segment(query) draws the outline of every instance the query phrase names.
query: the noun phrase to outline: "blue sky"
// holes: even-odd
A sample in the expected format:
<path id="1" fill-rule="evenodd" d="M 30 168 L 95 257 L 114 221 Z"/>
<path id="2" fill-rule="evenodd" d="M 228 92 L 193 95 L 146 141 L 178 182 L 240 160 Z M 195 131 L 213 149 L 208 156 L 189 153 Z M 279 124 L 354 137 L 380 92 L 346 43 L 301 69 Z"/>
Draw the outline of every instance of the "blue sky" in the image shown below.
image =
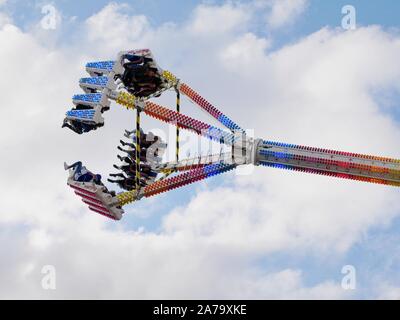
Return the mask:
<path id="1" fill-rule="evenodd" d="M 341 25 L 341 18 L 340 14 L 342 7 L 349 4 L 355 6 L 357 10 L 357 24 L 364 25 L 378 24 L 387 27 L 398 27 L 398 13 L 400 10 L 400 3 L 395 0 L 374 0 L 368 1 L 358 0 L 348 1 L 330 0 L 326 1 L 322 0 L 312 0 L 310 5 L 304 17 L 303 17 L 291 28 L 279 31 L 279 39 L 275 40 L 282 45 L 289 41 L 295 41 L 300 37 L 316 31 L 325 26 L 337 27 Z M 8 0 L 7 9 L 12 15 L 15 20 L 16 24 L 22 27 L 29 25 L 33 21 L 37 21 L 42 16 L 41 11 L 42 4 L 52 3 L 67 17 L 77 16 L 80 21 L 84 20 L 108 4 L 111 1 L 101 0 L 96 1 L 86 0 L 81 0 L 77 6 L 74 2 L 65 0 L 47 1 L 41 1 L 29 0 L 25 1 L 15 0 Z M 134 1 L 112 1 L 116 3 L 127 3 L 131 6 L 127 11 L 128 13 L 143 14 L 147 16 L 152 24 L 157 25 L 168 22 L 180 23 L 186 21 L 193 10 L 202 1 L 188 0 L 184 1 L 176 0 L 165 1 L 151 0 L 136 0 Z M 205 1 L 202 3 L 221 4 L 225 1 L 213 1 Z M 261 26 L 256 27 L 255 31 L 262 34 L 265 29 Z M 241 1 L 243 4 L 247 1 Z"/>
<path id="2" fill-rule="evenodd" d="M 352 298 L 375 298 L 380 282 L 400 288 L 399 257 L 400 218 L 398 213 L 385 225 L 371 223 L 351 245 L 349 249 L 330 255 L 330 246 L 322 253 L 312 246 L 298 252 L 296 247 L 271 253 L 257 253 L 248 259 L 254 262 L 251 267 L 268 274 L 288 269 L 301 270 L 303 285 L 307 287 L 313 287 L 325 281 L 332 281 L 339 284 L 343 275 L 340 272 L 343 265 L 349 264 L 357 266 L 357 290 L 352 294 Z M 398 35 L 400 6 L 400 2 L 395 0 L 371 1 L 354 0 L 350 1 L 325 0 L 311 0 L 304 12 L 291 23 L 284 27 L 270 30 L 265 27 L 264 16 L 258 15 L 254 17 L 254 22 L 247 27 L 246 31 L 250 32 L 260 39 L 269 39 L 272 44 L 268 47 L 269 53 L 278 52 L 282 48 L 299 42 L 305 37 L 327 26 L 333 29 L 341 26 L 341 8 L 349 3 L 357 9 L 357 26 L 361 28 L 376 24 Z M 187 206 L 206 190 L 218 190 L 224 188 L 230 191 L 239 189 L 237 182 L 231 174 L 214 178 L 204 185 L 195 185 L 163 195 L 156 199 L 142 201 L 127 208 L 131 214 L 127 214 L 121 225 L 107 224 L 108 230 L 137 231 L 138 227 L 144 227 L 149 237 L 162 232 L 164 218 L 172 212 L 188 213 Z M 63 21 L 68 21 L 72 17 L 77 17 L 73 23 L 62 23 L 61 36 L 57 38 L 56 48 L 61 48 L 60 52 L 69 47 L 74 48 L 73 42 L 80 36 L 79 31 L 84 21 L 104 8 L 110 2 L 101 0 L 97 1 L 83 0 L 79 1 L 28 1 L 8 0 L 3 10 L 11 16 L 15 24 L 28 34 L 32 28 L 42 17 L 41 8 L 45 3 L 53 4 L 62 15 Z M 152 28 L 156 29 L 163 24 L 171 22 L 179 26 L 189 24 L 194 14 L 194 10 L 202 3 L 214 6 L 223 6 L 227 1 L 184 1 L 172 0 L 168 1 L 141 0 L 137 1 L 115 1 L 115 3 L 130 3 L 126 11 L 127 15 L 145 15 Z M 390 87 L 375 93 L 376 101 L 389 105 L 385 113 L 395 121 L 400 120 L 398 108 L 400 101 L 399 91 Z M 239 119 L 234 110 L 229 110 L 228 114 L 235 120 Z M 335 187 L 341 183 L 335 180 L 331 182 Z M 320 178 L 316 178 L 316 183 L 324 184 Z M 265 132 L 263 138 L 268 138 L 268 132 Z M 96 142 L 95 138 L 85 141 Z M 84 51 L 83 55 L 93 55 Z M 229 91 L 222 90 L 221 95 Z M 142 215 L 147 210 L 151 213 Z M 78 78 L 69 80 L 77 82 Z M 188 79 L 189 83 L 196 80 Z M 227 107 L 221 106 L 222 111 Z M 255 171 L 257 175 L 262 171 Z M 65 110 L 59 110 L 60 114 Z"/>
<path id="3" fill-rule="evenodd" d="M 301 33 L 307 34 L 316 30 L 326 25 L 335 26 L 340 26 L 340 21 L 337 13 L 344 5 L 351 4 L 357 8 L 357 19 L 359 23 L 363 25 L 372 24 L 378 24 L 390 27 L 398 27 L 398 12 L 400 9 L 400 4 L 395 0 L 382 0 L 384 1 L 372 0 L 367 2 L 362 0 L 343 1 L 335 0 L 323 1 L 325 0 L 313 0 L 306 16 L 307 19 L 302 19 L 297 25 L 296 30 Z M 37 1 L 29 0 L 25 1 L 13 0 L 9 0 L 7 4 L 7 8 L 13 15 L 19 26 L 30 20 L 39 17 L 41 13 L 40 10 L 42 4 L 52 3 L 67 16 L 76 16 L 80 19 L 83 20 L 102 8 L 111 1 L 101 0 L 96 1 L 86 0 L 79 1 L 79 5 L 67 0 L 45 1 Z M 165 1 L 149 0 L 137 0 L 133 1 L 112 1 L 116 3 L 129 3 L 133 12 L 140 14 L 145 14 L 154 24 L 158 24 L 172 21 L 175 22 L 181 22 L 187 19 L 188 15 L 201 2 L 193 0 L 182 1 L 176 0 Z M 204 3 L 220 4 L 225 1 L 204 1 Z"/>

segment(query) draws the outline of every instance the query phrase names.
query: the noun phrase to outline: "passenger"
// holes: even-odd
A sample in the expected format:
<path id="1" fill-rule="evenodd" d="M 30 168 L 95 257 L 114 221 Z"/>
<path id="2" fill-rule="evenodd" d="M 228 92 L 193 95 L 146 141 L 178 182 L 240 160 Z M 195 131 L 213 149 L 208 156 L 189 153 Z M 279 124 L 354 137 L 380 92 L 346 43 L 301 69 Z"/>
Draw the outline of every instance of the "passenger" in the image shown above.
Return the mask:
<path id="1" fill-rule="evenodd" d="M 67 119 L 64 119 L 64 121 L 62 125 L 62 128 L 64 128 L 66 127 L 79 134 L 82 134 L 83 132 L 83 128 L 80 124 L 79 122 Z"/>
<path id="2" fill-rule="evenodd" d="M 65 118 L 63 123 L 62 128 L 66 127 L 79 134 L 80 134 L 94 130 L 104 125 L 105 124 L 94 124 L 82 122 L 82 121 Z M 94 109 L 90 106 L 84 105 L 82 104 L 78 104 L 72 110 L 85 110 Z M 102 111 L 106 111 L 107 107 L 104 107 Z"/>
<path id="3" fill-rule="evenodd" d="M 136 129 L 131 131 L 125 130 L 125 134 L 123 135 L 127 138 L 130 138 L 135 139 L 136 137 Z M 145 136 L 145 134 L 143 130 L 143 129 L 140 128 L 140 131 L 141 139 L 144 139 L 141 137 Z"/>
<path id="4" fill-rule="evenodd" d="M 127 164 L 129 165 L 124 165 L 120 166 L 114 165 L 113 167 L 124 172 L 127 175 L 131 177 L 136 176 L 136 165 L 132 164 Z"/>
<path id="5" fill-rule="evenodd" d="M 142 56 L 137 55 L 133 54 L 124 54 L 122 58 L 127 60 L 130 62 L 128 63 L 136 64 L 140 64 L 144 63 L 144 57 Z"/>
<path id="6" fill-rule="evenodd" d="M 129 164 L 135 164 L 136 166 L 136 154 L 135 154 L 131 157 L 123 157 L 119 155 L 117 155 L 118 159 L 122 162 L 125 162 Z M 145 162 L 146 161 L 146 157 L 142 155 L 141 156 L 140 158 L 141 162 Z"/>
<path id="7" fill-rule="evenodd" d="M 129 92 L 139 97 L 144 97 L 152 94 L 156 92 L 159 88 L 162 82 L 161 78 L 158 72 L 157 68 L 150 66 L 152 59 L 135 55 L 128 54 L 124 56 L 129 62 L 123 64 L 124 68 L 123 74 L 119 77 Z"/>
<path id="8" fill-rule="evenodd" d="M 131 178 L 125 178 L 123 179 L 114 180 L 112 179 L 106 179 L 110 182 L 112 183 L 116 183 L 120 186 L 119 187 L 125 190 L 130 191 L 136 188 L 135 180 Z"/>
<path id="9" fill-rule="evenodd" d="M 66 127 L 79 134 L 80 134 L 94 130 L 104 125 L 105 124 L 90 124 L 86 123 L 76 120 L 69 119 L 65 118 L 63 123 L 62 128 L 65 128 Z"/>
<path id="10" fill-rule="evenodd" d="M 122 171 L 129 176 L 135 176 L 136 174 L 136 163 L 134 163 L 132 164 L 123 165 L 121 166 L 113 165 L 113 167 L 117 169 Z M 153 176 L 151 166 L 150 166 L 146 164 L 141 164 L 140 167 L 141 174 L 146 175 L 144 176 L 149 177 Z"/>
<path id="11" fill-rule="evenodd" d="M 125 84 L 131 86 L 135 84 L 141 84 L 139 83 L 149 82 L 153 83 L 157 85 L 161 84 L 161 78 L 157 72 L 158 70 L 145 64 L 143 65 L 139 64 L 127 63 L 124 66 L 124 72 L 121 78 Z"/>
<path id="12" fill-rule="evenodd" d="M 151 83 L 157 86 L 161 84 L 161 79 L 157 73 L 157 69 L 151 68 L 145 65 L 146 66 L 136 68 L 134 72 L 133 73 L 134 78 L 133 78 L 136 83 L 140 85 L 140 84 Z"/>
<path id="13" fill-rule="evenodd" d="M 124 67 L 125 68 L 124 72 L 121 77 L 121 79 L 125 86 L 130 88 L 135 86 L 137 82 L 135 76 L 137 74 L 142 73 L 144 74 L 146 70 L 145 66 L 141 65 L 133 65 L 129 66 L 125 64 Z"/>
<path id="14" fill-rule="evenodd" d="M 128 150 L 124 149 L 119 146 L 117 147 L 118 149 L 119 150 L 126 153 L 128 157 L 133 158 L 137 157 L 136 156 L 136 150 Z"/>
<path id="15" fill-rule="evenodd" d="M 85 166 L 83 166 L 81 161 L 79 161 L 69 166 L 65 163 L 64 164 L 65 171 L 72 168 L 74 171 L 73 177 L 74 181 L 81 182 L 94 182 L 95 184 L 102 185 L 101 179 L 101 175 L 97 174 L 94 174 L 88 170 Z"/>
<path id="16" fill-rule="evenodd" d="M 75 108 L 71 109 L 74 110 L 83 110 L 94 109 L 90 106 L 89 106 L 81 104 L 77 104 Z"/>
<path id="17" fill-rule="evenodd" d="M 126 142 L 122 140 L 120 140 L 120 144 L 123 146 L 127 146 L 133 149 L 137 148 L 136 147 L 136 145 L 134 143 Z"/>
<path id="18" fill-rule="evenodd" d="M 127 146 L 129 147 L 128 151 L 127 149 L 123 149 L 122 147 L 118 146 L 117 149 L 124 152 L 128 154 L 132 157 L 136 157 L 136 144 L 132 143 L 125 142 L 122 140 L 120 140 L 120 142 L 123 146 Z M 140 144 L 140 149 L 141 153 L 140 153 L 142 162 L 143 161 L 145 161 L 148 147 L 148 143 L 145 144 L 143 143 Z"/>
<path id="19" fill-rule="evenodd" d="M 121 179 L 108 179 L 108 181 L 112 183 L 116 183 L 123 189 L 130 191 L 136 189 L 136 178 L 134 177 L 124 177 Z M 147 181 L 143 179 L 141 179 L 140 182 L 140 186 L 143 187 L 147 185 Z M 110 176 L 119 176 L 116 174 L 110 174 Z"/>

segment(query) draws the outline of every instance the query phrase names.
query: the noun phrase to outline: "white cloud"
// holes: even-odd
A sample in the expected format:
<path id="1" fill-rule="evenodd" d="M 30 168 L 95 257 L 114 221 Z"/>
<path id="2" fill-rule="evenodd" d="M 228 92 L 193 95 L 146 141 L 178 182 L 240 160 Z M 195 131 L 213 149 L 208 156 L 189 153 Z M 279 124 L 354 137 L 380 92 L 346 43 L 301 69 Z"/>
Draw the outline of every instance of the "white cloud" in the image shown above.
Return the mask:
<path id="1" fill-rule="evenodd" d="M 377 298 L 383 300 L 400 300 L 400 287 L 396 287 L 387 283 L 385 284 L 381 284 L 379 291 L 380 291 Z"/>
<path id="2" fill-rule="evenodd" d="M 264 60 L 265 56 L 266 50 L 270 44 L 268 39 L 263 38 L 259 38 L 252 33 L 246 33 L 235 41 L 225 48 L 221 54 L 221 62 L 229 68 L 237 64 L 242 67 L 245 68 L 257 65 L 257 61 Z"/>
<path id="3" fill-rule="evenodd" d="M 0 29 L 4 27 L 6 25 L 12 23 L 12 19 L 6 14 L 2 12 L 0 12 Z"/>
<path id="4" fill-rule="evenodd" d="M 390 115 L 382 113 L 371 92 L 388 89 L 400 79 L 400 70 L 397 63 L 400 39 L 376 27 L 362 28 L 348 33 L 325 29 L 279 51 L 267 52 L 270 39 L 262 38 L 246 30 L 249 12 L 231 4 L 209 7 L 202 5 L 194 13 L 195 20 L 182 25 L 166 24 L 157 28 L 150 25 L 146 17 L 125 14 L 124 6 L 111 4 L 88 19 L 77 45 L 56 49 L 39 43 L 35 37 L 10 25 L 0 29 L 0 67 L 8 77 L 0 81 L 3 90 L 2 115 L 7 121 L 3 124 L 0 139 L 4 151 L 0 163 L 6 183 L 0 186 L 2 197 L 0 227 L 10 231 L 0 234 L 0 240 L 11 245 L 1 247 L 0 278 L 0 296 L 6 298 L 281 298 L 348 298 L 337 282 L 327 279 L 309 286 L 301 270 L 286 267 L 273 271 L 266 270 L 256 260 L 273 252 L 285 252 L 302 256 L 313 254 L 321 258 L 345 252 L 371 228 L 390 222 L 399 212 L 397 192 L 391 188 L 259 168 L 252 176 L 231 178 L 231 183 L 214 190 L 206 190 L 207 185 L 201 185 L 192 201 L 167 213 L 158 233 L 126 229 L 136 206 L 130 207 L 124 221 L 114 225 L 105 224 L 103 219 L 88 212 L 65 186 L 66 175 L 62 168 L 63 161 L 83 160 L 91 168 L 102 173 L 109 172 L 115 157 L 115 147 L 123 130 L 133 124 L 129 113 L 115 106 L 106 116 L 106 127 L 85 136 L 78 136 L 59 128 L 72 94 L 79 90 L 76 80 L 83 75 L 84 62 L 96 58 L 112 58 L 121 49 L 146 46 L 153 48 L 161 65 L 173 70 L 241 124 L 255 128 L 257 136 L 290 142 L 395 156 L 398 149 L 399 127 Z M 43 291 L 40 286 L 41 266 L 53 264 L 57 271 L 57 291 Z M 145 202 L 149 210 L 170 198 L 166 196 Z M 218 29 L 218 18 L 227 20 L 226 25 L 212 35 L 204 31 L 208 28 Z M 26 53 L 37 58 L 25 63 Z M 183 100 L 185 111 L 193 110 Z M 202 26 L 201 19 L 210 23 Z"/>
<path id="5" fill-rule="evenodd" d="M 239 29 L 243 29 L 251 17 L 250 15 L 249 8 L 242 5 L 235 5 L 230 2 L 221 6 L 213 5 L 200 5 L 194 10 L 193 21 L 190 26 L 190 31 L 194 34 L 201 34 L 211 38 L 215 35 L 231 32 Z"/>
<path id="6" fill-rule="evenodd" d="M 9 254 L 4 246 L 0 249 L 0 253 L 9 257 L 8 263 L 2 266 L 0 298 L 85 298 L 155 299 L 170 298 L 174 299 L 211 298 L 242 298 L 257 299 L 276 298 L 303 299 L 322 298 L 344 298 L 347 294 L 336 284 L 329 281 L 320 283 L 314 286 L 305 286 L 301 271 L 289 269 L 266 273 L 262 269 L 250 265 L 242 255 L 227 254 L 211 245 L 202 245 L 195 241 L 184 241 L 180 238 L 151 234 L 129 233 L 79 226 L 62 234 L 63 240 L 59 239 L 44 250 L 25 241 L 25 235 L 18 235 L 18 239 L 13 246 L 13 251 L 19 254 Z M 57 290 L 53 291 L 42 290 L 40 286 L 41 270 L 44 265 L 55 266 Z"/>
<path id="7" fill-rule="evenodd" d="M 271 1 L 266 1 L 266 5 L 270 7 L 270 11 L 267 15 L 267 23 L 270 28 L 274 29 L 279 28 L 283 26 L 288 24 L 292 24 L 297 17 L 304 12 L 308 5 L 309 0 L 273 0 Z"/>
<path id="8" fill-rule="evenodd" d="M 125 11 L 130 7 L 125 4 L 110 3 L 99 12 L 93 15 L 85 21 L 88 29 L 88 39 L 91 41 L 96 43 L 100 46 L 102 45 L 106 47 L 119 48 L 118 50 L 123 50 L 127 43 L 123 41 L 127 38 L 132 41 L 139 41 L 140 38 L 149 26 L 147 19 L 144 15 L 129 16 Z"/>

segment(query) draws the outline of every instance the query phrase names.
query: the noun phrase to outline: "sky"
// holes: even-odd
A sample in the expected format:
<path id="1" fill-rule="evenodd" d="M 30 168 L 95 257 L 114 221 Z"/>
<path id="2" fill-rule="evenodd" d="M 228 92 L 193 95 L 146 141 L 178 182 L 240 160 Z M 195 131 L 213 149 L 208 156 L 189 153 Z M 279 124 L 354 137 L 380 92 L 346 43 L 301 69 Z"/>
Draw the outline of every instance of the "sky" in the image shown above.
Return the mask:
<path id="1" fill-rule="evenodd" d="M 134 115 L 115 105 L 105 115 L 105 127 L 83 136 L 60 128 L 66 110 L 70 109 L 72 95 L 79 92 L 78 79 L 85 76 L 84 65 L 89 61 L 114 59 L 119 50 L 150 47 L 161 66 L 172 71 L 244 128 L 254 130 L 255 136 L 276 141 L 399 158 L 400 46 L 399 22 L 400 3 L 396 1 L 251 0 L 247 1 L 78 1 L 36 1 L 0 0 L 0 66 L 4 76 L 0 80 L 2 96 L 1 166 L 0 245 L 0 298 L 11 299 L 400 299 L 400 218 L 399 191 L 394 188 L 264 168 L 251 168 L 247 174 L 230 173 L 127 206 L 122 221 L 113 222 L 91 213 L 66 185 L 67 176 L 62 163 L 81 160 L 92 170 L 107 176 L 116 160 L 116 147 L 124 131 L 133 127 Z M 356 15 L 355 28 L 350 30 L 342 27 L 344 5 L 353 5 Z M 206 117 L 183 98 L 182 111 L 206 121 Z M 146 117 L 145 129 L 168 131 L 168 127 Z M 55 26 L 49 28 L 42 22 L 48 12 L 42 8 L 53 8 Z M 50 266 L 55 276 L 55 288 L 42 285 Z M 158 99 L 164 106 L 173 103 L 173 94 Z M 190 142 L 183 142 L 183 153 L 192 148 Z M 351 275 L 352 286 L 345 285 Z"/>

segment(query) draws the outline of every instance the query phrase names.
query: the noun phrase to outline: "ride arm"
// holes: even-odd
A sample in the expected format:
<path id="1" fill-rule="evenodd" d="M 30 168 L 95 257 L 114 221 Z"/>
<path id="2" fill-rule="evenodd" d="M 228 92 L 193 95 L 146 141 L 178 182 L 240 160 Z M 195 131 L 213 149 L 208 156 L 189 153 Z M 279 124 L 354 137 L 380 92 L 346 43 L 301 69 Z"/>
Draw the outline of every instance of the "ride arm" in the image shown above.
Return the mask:
<path id="1" fill-rule="evenodd" d="M 367 182 L 395 186 L 400 186 L 400 160 L 374 156 L 309 147 L 265 141 L 261 141 L 257 147 L 257 153 L 255 159 L 255 164 L 278 168 L 293 170 L 324 175 Z"/>

